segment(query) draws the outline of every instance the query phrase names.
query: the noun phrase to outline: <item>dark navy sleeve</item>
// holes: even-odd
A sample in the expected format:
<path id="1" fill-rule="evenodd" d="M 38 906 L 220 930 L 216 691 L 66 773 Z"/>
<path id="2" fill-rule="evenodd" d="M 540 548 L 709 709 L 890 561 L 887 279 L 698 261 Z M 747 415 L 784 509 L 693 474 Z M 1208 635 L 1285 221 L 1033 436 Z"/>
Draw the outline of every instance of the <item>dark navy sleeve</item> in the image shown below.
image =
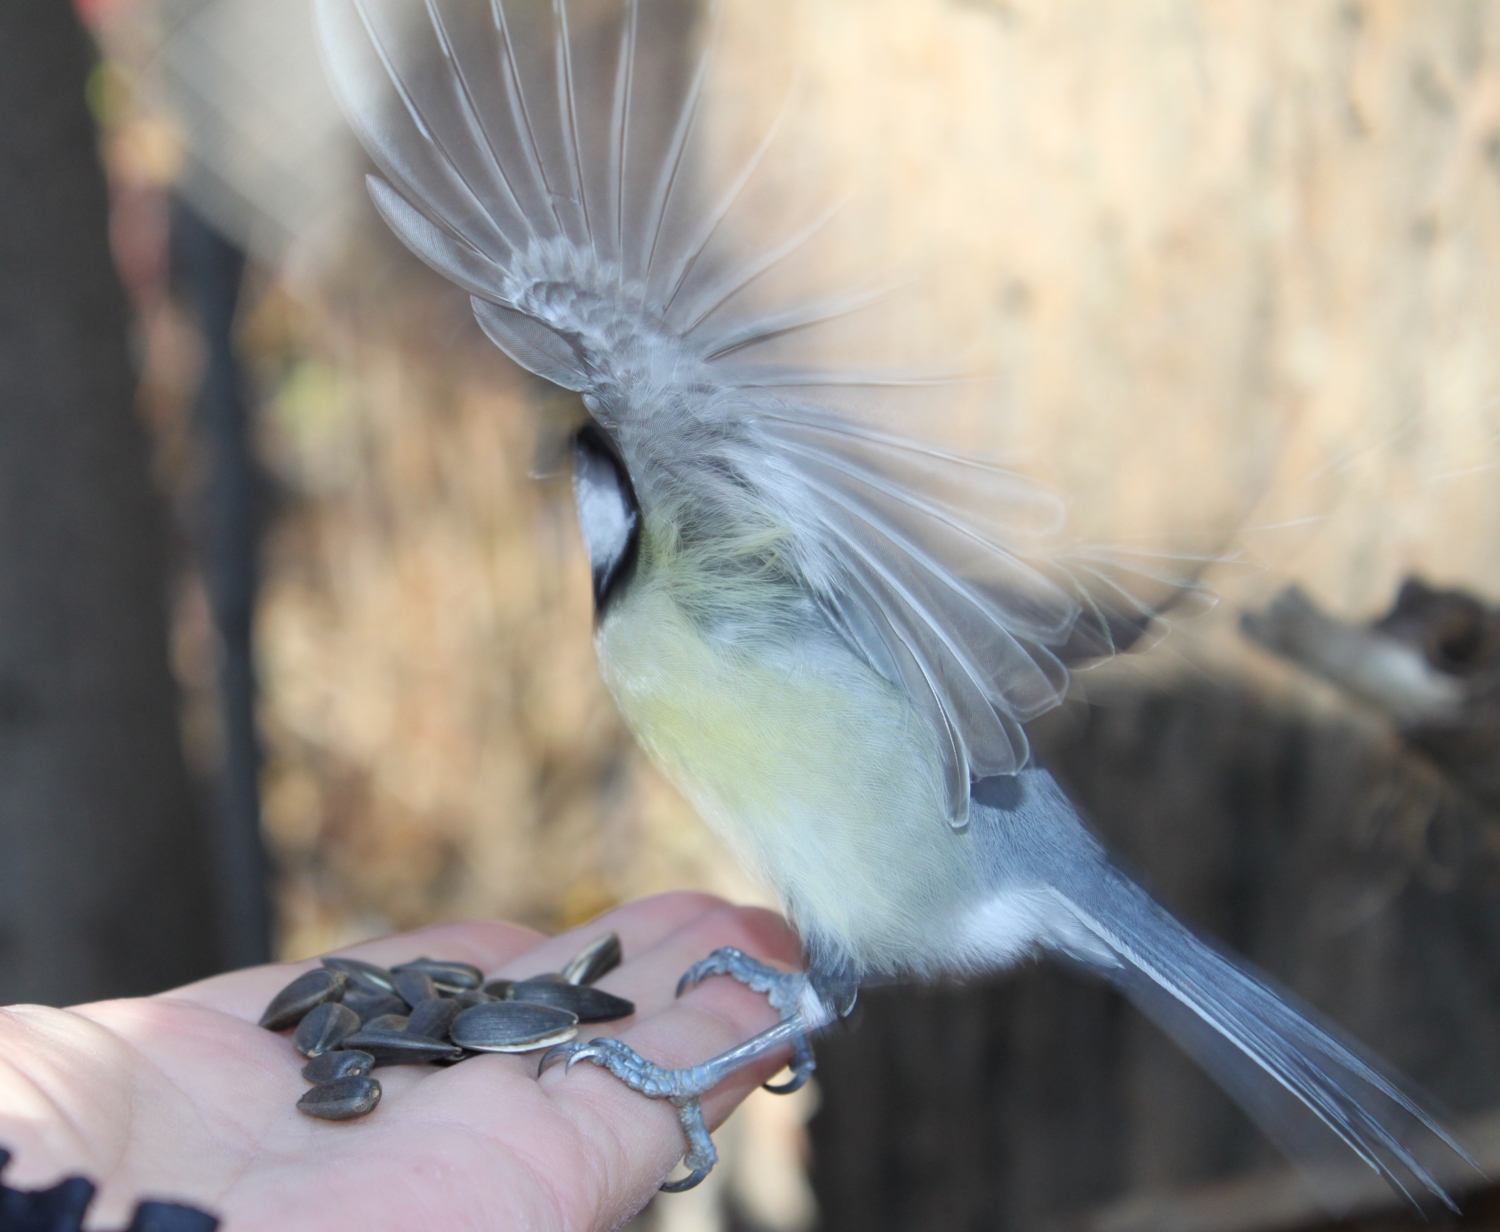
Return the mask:
<path id="1" fill-rule="evenodd" d="M 0 1232 L 81 1232 L 84 1218 L 96 1192 L 95 1184 L 82 1177 L 70 1177 L 47 1189 L 32 1191 L 13 1189 L 0 1181 Z M 189 1206 L 159 1201 L 140 1202 L 124 1232 L 215 1232 L 219 1225 L 218 1218 Z M 10 1161 L 10 1152 L 0 1148 L 0 1174 Z"/>

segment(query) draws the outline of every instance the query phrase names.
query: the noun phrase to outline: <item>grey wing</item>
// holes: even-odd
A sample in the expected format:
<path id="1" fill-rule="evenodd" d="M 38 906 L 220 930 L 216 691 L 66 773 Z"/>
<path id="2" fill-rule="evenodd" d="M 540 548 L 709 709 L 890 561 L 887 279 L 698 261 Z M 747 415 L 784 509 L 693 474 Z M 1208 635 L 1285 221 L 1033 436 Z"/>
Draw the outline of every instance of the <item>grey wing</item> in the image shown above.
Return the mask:
<path id="1" fill-rule="evenodd" d="M 1061 702 L 1073 668 L 1111 656 L 1137 643 L 1167 606 L 1199 606 L 1207 596 L 1194 577 L 1203 559 L 1078 545 L 1067 538 L 1064 502 L 1048 490 L 1014 471 L 915 444 L 827 417 L 815 408 L 805 406 L 765 416 L 759 427 L 792 477 L 790 504 L 806 493 L 796 520 L 815 524 L 806 571 L 833 618 L 872 661 L 894 674 L 937 729 L 947 754 L 949 821 L 965 824 L 970 780 L 1019 771 L 1031 755 L 1024 725 Z"/>
<path id="2" fill-rule="evenodd" d="M 369 181 L 374 202 L 387 223 L 418 256 L 471 294 L 480 325 L 525 368 L 577 390 L 629 383 L 631 365 L 688 374 L 695 364 L 737 351 L 767 317 L 734 294 L 759 271 L 734 260 L 724 222 L 759 159 L 758 151 L 715 202 L 693 189 L 704 180 L 699 126 L 712 44 L 698 56 L 677 54 L 700 6 L 673 0 L 626 1 L 578 26 L 564 0 L 526 5 L 498 0 L 316 0 L 320 44 L 335 91 L 381 175 Z M 794 245 L 759 258 L 759 270 L 791 256 Z"/>
<path id="3" fill-rule="evenodd" d="M 705 466 L 729 466 L 793 527 L 802 574 L 832 620 L 876 667 L 902 686 L 939 735 L 946 765 L 950 822 L 965 824 L 971 779 L 1017 771 L 1029 760 L 1024 724 L 1061 701 L 1073 665 L 1110 655 L 1136 638 L 1166 602 L 1191 589 L 1199 561 L 1083 549 L 1067 540 L 1063 503 L 1026 477 L 877 429 L 858 413 L 879 386 L 905 386 L 928 415 L 941 391 L 932 381 L 835 363 L 816 340 L 882 301 L 881 291 L 776 297 L 777 276 L 796 266 L 838 210 L 825 210 L 754 250 L 736 241 L 747 189 L 776 137 L 774 128 L 723 186 L 712 190 L 699 131 L 714 40 L 695 56 L 661 59 L 662 31 L 685 11 L 675 0 L 621 0 L 610 20 L 576 29 L 565 0 L 523 5 L 496 0 L 317 0 L 322 45 L 340 96 L 384 177 L 371 185 L 380 212 L 417 255 L 471 293 L 480 325 L 518 363 L 563 386 L 592 395 L 591 409 L 607 421 L 651 417 L 665 440 L 680 426 L 671 414 L 723 419 L 719 456 L 703 455 Z"/>

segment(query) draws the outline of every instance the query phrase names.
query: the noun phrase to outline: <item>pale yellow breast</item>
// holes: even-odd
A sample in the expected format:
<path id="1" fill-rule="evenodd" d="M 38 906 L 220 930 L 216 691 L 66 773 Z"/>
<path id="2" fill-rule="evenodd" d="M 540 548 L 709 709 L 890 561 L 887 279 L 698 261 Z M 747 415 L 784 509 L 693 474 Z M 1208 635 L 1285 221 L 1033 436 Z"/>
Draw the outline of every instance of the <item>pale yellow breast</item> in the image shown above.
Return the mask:
<path id="1" fill-rule="evenodd" d="M 613 608 L 596 635 L 601 671 L 624 716 L 642 744 L 713 825 L 781 894 L 800 929 L 839 946 L 853 960 L 872 968 L 922 964 L 918 951 L 934 945 L 934 922 L 967 897 L 974 880 L 968 842 L 944 821 L 933 735 L 899 691 L 863 664 L 832 635 L 813 631 L 794 637 L 770 626 L 721 639 L 705 637 L 664 589 L 641 578 Z"/>

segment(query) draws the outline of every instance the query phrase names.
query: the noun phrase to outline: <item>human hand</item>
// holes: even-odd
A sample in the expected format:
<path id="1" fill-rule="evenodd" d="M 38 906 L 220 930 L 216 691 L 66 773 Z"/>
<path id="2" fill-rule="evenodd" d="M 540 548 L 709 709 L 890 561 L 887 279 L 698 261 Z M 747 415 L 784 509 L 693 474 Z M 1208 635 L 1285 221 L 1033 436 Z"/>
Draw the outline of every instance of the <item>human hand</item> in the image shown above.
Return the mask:
<path id="1" fill-rule="evenodd" d="M 143 1196 L 192 1203 L 220 1216 L 225 1232 L 439 1228 L 447 1232 L 542 1228 L 568 1232 L 614 1228 L 643 1206 L 683 1153 L 682 1133 L 673 1107 L 643 1098 L 591 1065 L 536 1077 L 540 1054 L 478 1056 L 446 1070 L 401 1065 L 378 1070 L 384 1093 L 378 1109 L 362 1120 L 333 1124 L 306 1117 L 293 1106 L 307 1087 L 289 1039 L 255 1026 L 271 996 L 315 961 L 250 968 L 151 997 L 104 1002 L 63 1010 L 26 1006 L 0 1009 L 0 1143 L 15 1154 L 5 1179 L 12 1187 L 37 1188 L 81 1172 L 101 1186 L 92 1221 L 120 1225 Z M 549 939 L 515 924 L 471 923 L 439 926 L 339 951 L 385 965 L 425 955 L 470 961 L 492 975 L 522 977 L 557 969 L 584 944 L 611 928 L 621 935 L 626 961 L 598 985 L 636 1002 L 637 1015 L 619 1022 L 586 1026 L 582 1039 L 615 1033 L 650 1058 L 672 1065 L 693 1064 L 733 1046 L 775 1022 L 775 1013 L 757 996 L 730 980 L 711 980 L 674 1001 L 675 983 L 688 966 L 724 944 L 788 966 L 798 961 L 798 941 L 778 916 L 699 895 L 673 894 L 631 903 L 573 932 Z M 775 1068 L 775 1060 L 736 1074 L 702 1102 L 710 1127 L 716 1125 Z"/>

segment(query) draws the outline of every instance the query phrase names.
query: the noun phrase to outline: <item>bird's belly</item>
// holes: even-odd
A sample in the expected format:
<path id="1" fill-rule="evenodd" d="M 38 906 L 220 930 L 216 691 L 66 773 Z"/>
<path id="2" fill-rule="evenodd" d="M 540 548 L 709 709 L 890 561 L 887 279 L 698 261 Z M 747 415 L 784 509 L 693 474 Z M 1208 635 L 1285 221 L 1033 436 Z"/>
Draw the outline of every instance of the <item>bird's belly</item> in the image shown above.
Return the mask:
<path id="1" fill-rule="evenodd" d="M 601 673 L 638 740 L 714 826 L 777 889 L 805 939 L 866 971 L 927 971 L 945 963 L 941 921 L 953 918 L 977 893 L 973 844 L 946 824 L 935 736 L 900 692 L 864 664 L 830 633 L 789 635 L 780 629 L 760 638 L 736 637 L 732 644 L 705 637 L 666 594 L 643 585 L 614 607 L 596 635 Z"/>

